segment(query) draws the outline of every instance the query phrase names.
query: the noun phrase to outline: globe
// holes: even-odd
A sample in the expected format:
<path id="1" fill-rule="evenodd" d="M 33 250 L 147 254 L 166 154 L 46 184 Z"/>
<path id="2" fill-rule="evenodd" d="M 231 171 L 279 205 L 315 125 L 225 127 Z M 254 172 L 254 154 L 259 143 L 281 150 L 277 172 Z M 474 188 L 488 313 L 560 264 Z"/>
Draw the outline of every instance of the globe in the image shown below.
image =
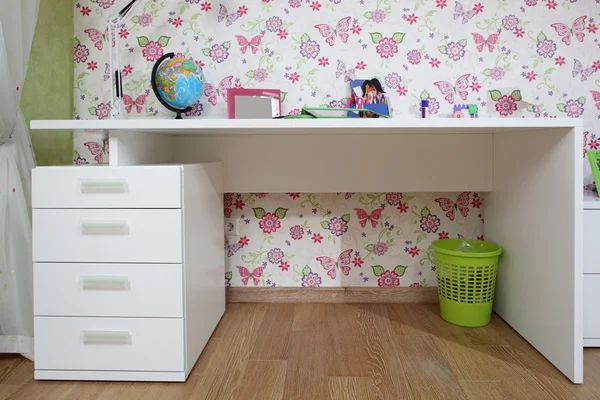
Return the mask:
<path id="1" fill-rule="evenodd" d="M 168 53 L 159 59 L 154 66 L 151 77 L 153 89 L 159 101 L 168 109 L 177 113 L 177 119 L 181 119 L 181 114 L 192 110 L 191 106 L 197 102 L 201 98 L 204 81 L 204 75 L 201 69 L 190 59 L 182 57 L 174 57 L 174 53 Z"/>

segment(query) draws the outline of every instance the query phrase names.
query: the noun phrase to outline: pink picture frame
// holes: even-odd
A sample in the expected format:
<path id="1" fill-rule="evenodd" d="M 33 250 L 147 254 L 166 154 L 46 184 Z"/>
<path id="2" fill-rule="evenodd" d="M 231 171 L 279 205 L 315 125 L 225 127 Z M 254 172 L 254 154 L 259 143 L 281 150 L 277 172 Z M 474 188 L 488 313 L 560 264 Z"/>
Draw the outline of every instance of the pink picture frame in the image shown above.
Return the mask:
<path id="1" fill-rule="evenodd" d="M 227 94 L 227 101 L 228 119 L 236 119 L 236 103 L 235 98 L 239 96 L 254 97 L 262 97 L 260 98 L 270 97 L 276 101 L 272 111 L 272 118 L 281 116 L 281 93 L 279 89 L 257 89 L 235 88 L 229 88 Z"/>

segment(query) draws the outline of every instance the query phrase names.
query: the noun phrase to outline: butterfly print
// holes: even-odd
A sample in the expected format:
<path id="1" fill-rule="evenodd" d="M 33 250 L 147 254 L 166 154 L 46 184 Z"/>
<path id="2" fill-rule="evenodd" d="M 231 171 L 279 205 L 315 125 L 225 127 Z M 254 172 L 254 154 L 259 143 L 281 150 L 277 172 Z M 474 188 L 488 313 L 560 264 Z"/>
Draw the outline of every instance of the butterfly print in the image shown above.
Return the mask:
<path id="1" fill-rule="evenodd" d="M 142 112 L 147 96 L 146 94 L 142 94 L 135 99 L 135 102 L 132 98 L 132 97 L 126 94 L 123 94 L 123 102 L 127 113 L 131 113 L 133 105 L 135 104 L 136 110 L 138 114 Z"/>
<path id="2" fill-rule="evenodd" d="M 355 210 L 359 219 L 359 224 L 364 228 L 369 220 L 373 228 L 376 227 L 382 214 L 383 210 L 382 208 L 378 208 L 373 210 L 370 215 L 364 210 L 360 208 L 355 208 Z"/>
<path id="3" fill-rule="evenodd" d="M 111 66 L 107 63 L 105 63 L 104 81 L 106 82 L 107 81 L 111 78 L 110 67 Z"/>
<path id="4" fill-rule="evenodd" d="M 454 93 L 457 93 L 464 102 L 467 98 L 468 94 L 468 80 L 471 74 L 465 74 L 458 78 L 454 87 L 449 82 L 443 81 L 434 82 L 434 85 L 437 86 L 440 91 L 445 97 L 445 98 L 450 104 L 454 104 Z"/>
<path id="5" fill-rule="evenodd" d="M 595 72 L 594 68 L 583 68 L 582 64 L 579 60 L 575 59 L 574 62 L 574 66 L 572 74 L 573 78 L 574 77 L 581 75 L 580 79 L 582 82 L 586 80 Z"/>
<path id="6" fill-rule="evenodd" d="M 354 79 L 356 78 L 355 71 L 354 67 L 348 70 L 347 70 L 344 62 L 340 60 L 338 60 L 336 75 L 336 78 L 341 78 L 339 77 L 344 76 L 344 82 L 349 82 Z"/>
<path id="7" fill-rule="evenodd" d="M 599 91 L 591 90 L 590 92 L 595 103 L 595 107 L 600 111 L 600 93 Z"/>
<path id="8" fill-rule="evenodd" d="M 337 263 L 333 258 L 326 256 L 322 256 L 315 258 L 323 267 L 327 271 L 327 275 L 334 279 L 336 278 L 336 269 L 340 268 L 345 276 L 349 275 L 351 267 L 350 268 L 351 257 L 353 250 L 349 249 L 342 252 L 338 258 Z"/>
<path id="9" fill-rule="evenodd" d="M 490 53 L 495 49 L 495 46 L 499 37 L 498 33 L 491 34 L 486 40 L 480 33 L 471 33 L 477 45 L 478 52 L 482 52 L 485 46 L 487 46 Z"/>
<path id="10" fill-rule="evenodd" d="M 571 28 L 566 25 L 562 23 L 555 23 L 550 25 L 555 29 L 557 34 L 559 34 L 562 38 L 562 40 L 568 47 L 571 43 L 571 35 L 575 36 L 579 42 L 583 42 L 585 35 L 585 23 L 588 16 L 581 16 L 574 21 Z"/>
<path id="11" fill-rule="evenodd" d="M 587 147 L 588 139 L 590 132 L 588 131 L 584 132 L 584 134 L 583 155 L 584 159 L 587 151 L 586 148 Z"/>
<path id="12" fill-rule="evenodd" d="M 108 34 L 108 26 L 107 26 L 104 32 L 105 33 L 103 33 L 97 29 L 92 28 L 84 30 L 84 31 L 92 42 L 94 42 L 94 46 L 99 50 L 103 50 L 103 43 L 106 39 Z"/>
<path id="13" fill-rule="evenodd" d="M 350 16 L 343 18 L 337 23 L 335 30 L 330 25 L 326 24 L 318 24 L 313 27 L 318 29 L 323 38 L 325 38 L 325 42 L 331 46 L 335 45 L 335 37 L 338 36 L 343 43 L 347 43 L 349 38 L 349 34 L 348 33 L 350 26 L 349 22 L 351 18 Z"/>
<path id="14" fill-rule="evenodd" d="M 467 217 L 469 212 L 470 192 L 463 192 L 458 195 L 456 202 L 452 202 L 449 198 L 441 198 L 435 199 L 435 202 L 439 204 L 441 208 L 446 214 L 445 214 L 451 222 L 455 219 L 455 211 L 458 210 L 463 217 Z"/>
<path id="15" fill-rule="evenodd" d="M 240 47 L 240 51 L 244 54 L 245 54 L 249 46 L 251 48 L 252 54 L 256 54 L 259 48 L 257 47 L 259 46 L 261 42 L 263 37 L 262 35 L 258 35 L 254 37 L 249 41 L 246 37 L 239 35 L 235 35 L 236 38 Z"/>
<path id="16" fill-rule="evenodd" d="M 93 156 L 97 163 L 102 164 L 103 162 L 103 149 L 101 145 L 100 147 L 100 144 L 96 142 L 87 142 L 83 144 L 88 148 L 88 149 Z"/>
<path id="17" fill-rule="evenodd" d="M 217 88 L 210 84 L 205 82 L 203 89 L 203 94 L 207 97 L 210 104 L 214 106 L 216 105 L 218 100 L 217 95 L 220 95 L 223 101 L 227 102 L 227 93 L 228 89 L 232 87 L 233 76 L 232 75 L 222 79 L 219 84 Z"/>
<path id="18" fill-rule="evenodd" d="M 265 267 L 261 266 L 255 268 L 251 273 L 246 267 L 242 266 L 236 266 L 239 272 L 242 282 L 246 286 L 251 276 L 253 280 L 254 286 L 256 286 L 260 283 L 260 279 L 262 276 Z"/>
<path id="19" fill-rule="evenodd" d="M 234 22 L 241 16 L 236 12 L 232 12 L 234 13 L 229 14 L 227 8 L 222 4 L 220 4 L 218 19 L 218 23 L 224 20 L 226 20 L 226 26 L 231 26 L 233 22 Z"/>
<path id="20" fill-rule="evenodd" d="M 456 20 L 460 18 L 462 18 L 462 24 L 465 24 L 472 18 L 477 14 L 474 10 L 470 10 L 465 12 L 463 7 L 462 4 L 457 1 L 456 0 L 454 13 L 453 15 L 453 19 Z"/>

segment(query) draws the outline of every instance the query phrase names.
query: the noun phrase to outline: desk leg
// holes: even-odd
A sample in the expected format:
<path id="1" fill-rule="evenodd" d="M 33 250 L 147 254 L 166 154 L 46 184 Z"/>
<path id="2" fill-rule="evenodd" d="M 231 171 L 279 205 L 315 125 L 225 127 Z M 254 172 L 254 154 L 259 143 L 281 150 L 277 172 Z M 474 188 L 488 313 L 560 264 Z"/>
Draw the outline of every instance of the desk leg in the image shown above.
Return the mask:
<path id="1" fill-rule="evenodd" d="M 156 134 L 145 132 L 110 130 L 109 135 L 110 150 L 109 161 L 110 166 L 122 166 L 173 162 L 173 147 L 174 137 L 167 135 Z"/>
<path id="2" fill-rule="evenodd" d="M 504 252 L 499 267 L 496 295 L 495 311 L 574 383 L 582 383 L 583 377 L 582 289 L 583 283 L 582 250 L 583 186 L 582 128 L 520 133 L 494 133 L 494 176 L 493 191 L 486 196 L 485 215 L 485 238 L 504 246 Z"/>

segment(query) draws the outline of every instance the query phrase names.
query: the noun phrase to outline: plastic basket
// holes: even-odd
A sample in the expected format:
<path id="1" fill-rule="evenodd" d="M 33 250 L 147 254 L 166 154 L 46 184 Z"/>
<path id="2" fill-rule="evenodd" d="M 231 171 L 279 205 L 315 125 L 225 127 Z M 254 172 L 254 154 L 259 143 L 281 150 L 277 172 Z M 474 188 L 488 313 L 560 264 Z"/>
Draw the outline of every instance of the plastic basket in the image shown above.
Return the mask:
<path id="1" fill-rule="evenodd" d="M 502 248 L 494 243 L 459 238 L 434 241 L 431 246 L 434 251 L 440 308 L 440 312 L 443 319 L 453 324 L 468 327 L 478 327 L 488 325 L 491 318 L 499 256 L 502 252 Z"/>

